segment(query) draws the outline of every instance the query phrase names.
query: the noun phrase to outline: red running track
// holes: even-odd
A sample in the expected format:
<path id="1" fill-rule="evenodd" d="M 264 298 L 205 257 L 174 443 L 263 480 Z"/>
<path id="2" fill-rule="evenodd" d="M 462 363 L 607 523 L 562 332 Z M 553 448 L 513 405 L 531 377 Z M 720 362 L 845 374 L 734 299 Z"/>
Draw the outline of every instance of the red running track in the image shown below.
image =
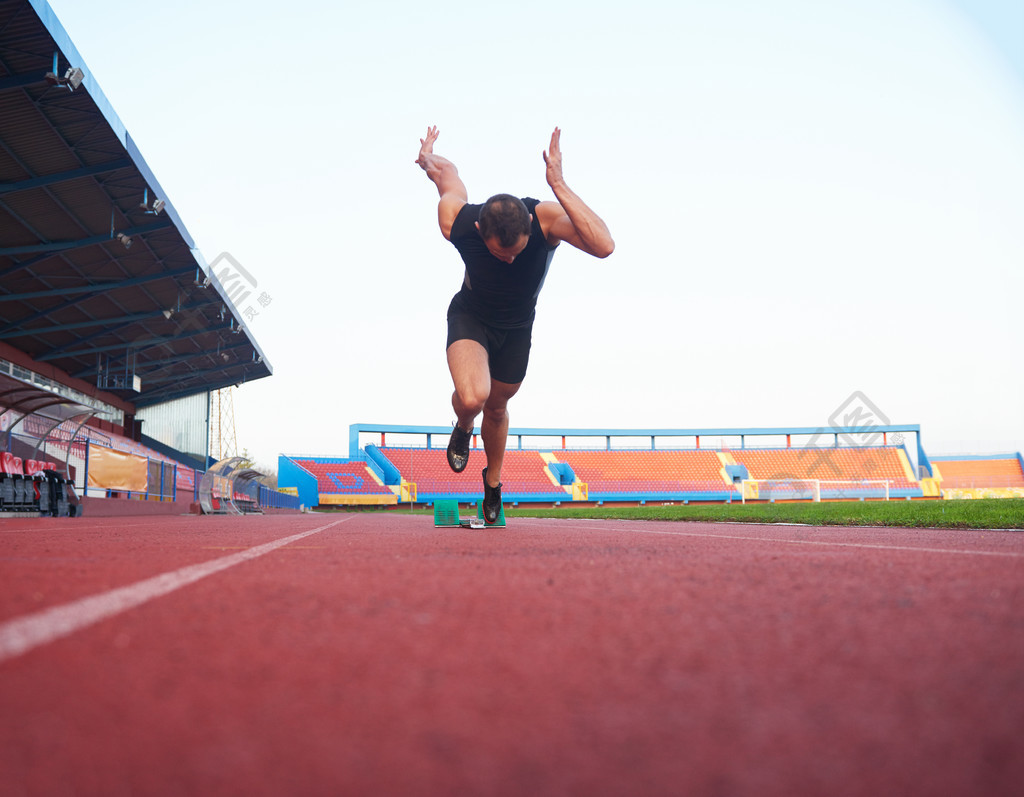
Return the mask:
<path id="1" fill-rule="evenodd" d="M 0 520 L 0 790 L 5 795 L 1020 795 L 1024 765 L 1024 533 L 513 519 L 506 530 L 435 529 L 427 516 L 356 514 L 298 516 Z"/>

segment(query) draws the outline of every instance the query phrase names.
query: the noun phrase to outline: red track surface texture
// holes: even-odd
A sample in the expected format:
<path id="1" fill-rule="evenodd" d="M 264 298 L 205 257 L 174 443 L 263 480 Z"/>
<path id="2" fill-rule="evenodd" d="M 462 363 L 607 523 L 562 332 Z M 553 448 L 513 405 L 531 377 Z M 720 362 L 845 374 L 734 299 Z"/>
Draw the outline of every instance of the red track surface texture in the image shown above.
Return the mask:
<path id="1" fill-rule="evenodd" d="M 512 519 L 507 530 L 434 529 L 430 517 L 369 513 L 338 515 L 0 521 L 0 790 L 5 795 L 747 795 L 1020 795 L 1024 776 L 1024 534 Z"/>

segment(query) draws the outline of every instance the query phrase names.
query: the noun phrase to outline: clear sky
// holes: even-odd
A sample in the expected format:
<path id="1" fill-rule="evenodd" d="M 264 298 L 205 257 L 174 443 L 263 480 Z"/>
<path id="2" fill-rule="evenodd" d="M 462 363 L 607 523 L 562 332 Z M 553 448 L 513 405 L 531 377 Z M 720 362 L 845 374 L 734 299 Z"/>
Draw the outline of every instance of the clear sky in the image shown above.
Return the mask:
<path id="1" fill-rule="evenodd" d="M 209 262 L 226 250 L 245 266 L 270 298 L 250 326 L 276 373 L 235 392 L 238 439 L 261 463 L 275 465 L 278 453 L 345 454 L 352 422 L 445 425 L 453 420 L 444 351 L 445 310 L 462 277 L 461 261 L 436 227 L 436 190 L 413 161 L 428 124 L 441 128 L 436 150 L 456 163 L 474 202 L 500 191 L 552 200 L 541 154 L 560 125 L 566 182 L 607 221 L 618 249 L 605 261 L 560 246 L 540 300 L 530 371 L 510 410 L 513 427 L 595 427 L 827 426 L 834 410 L 859 390 L 893 423 L 920 423 L 929 454 L 1024 450 L 1024 6 L 1016 0 L 727 0 L 540 2 L 235 3 L 222 0 L 139 3 L 134 0 L 51 0 L 51 4 Z"/>

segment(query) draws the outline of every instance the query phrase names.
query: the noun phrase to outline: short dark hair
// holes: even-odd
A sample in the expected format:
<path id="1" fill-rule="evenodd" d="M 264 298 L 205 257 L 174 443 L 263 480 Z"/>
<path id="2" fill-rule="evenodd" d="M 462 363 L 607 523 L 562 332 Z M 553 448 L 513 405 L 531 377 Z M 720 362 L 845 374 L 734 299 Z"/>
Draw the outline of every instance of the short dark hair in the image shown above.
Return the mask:
<path id="1" fill-rule="evenodd" d="M 531 235 L 531 216 L 525 204 L 518 198 L 508 194 L 499 194 L 489 198 L 481 208 L 478 218 L 480 235 L 486 240 L 494 236 L 502 247 L 511 247 L 517 243 L 522 235 Z"/>

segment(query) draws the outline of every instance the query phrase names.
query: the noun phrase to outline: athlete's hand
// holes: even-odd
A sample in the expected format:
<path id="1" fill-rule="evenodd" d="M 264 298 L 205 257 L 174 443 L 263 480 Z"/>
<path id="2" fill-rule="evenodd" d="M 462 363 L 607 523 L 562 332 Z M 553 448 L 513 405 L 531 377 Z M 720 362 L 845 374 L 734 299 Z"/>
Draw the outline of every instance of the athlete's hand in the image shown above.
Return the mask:
<path id="1" fill-rule="evenodd" d="M 558 184 L 564 183 L 562 171 L 562 159 L 560 147 L 560 129 L 556 127 L 552 134 L 549 149 L 543 153 L 544 160 L 546 165 L 546 178 L 549 185 L 553 188 Z"/>
<path id="2" fill-rule="evenodd" d="M 428 171 L 429 162 L 433 153 L 433 145 L 438 137 L 439 132 L 436 126 L 430 126 L 427 131 L 426 138 L 420 139 L 421 147 L 416 162 L 423 170 Z"/>

